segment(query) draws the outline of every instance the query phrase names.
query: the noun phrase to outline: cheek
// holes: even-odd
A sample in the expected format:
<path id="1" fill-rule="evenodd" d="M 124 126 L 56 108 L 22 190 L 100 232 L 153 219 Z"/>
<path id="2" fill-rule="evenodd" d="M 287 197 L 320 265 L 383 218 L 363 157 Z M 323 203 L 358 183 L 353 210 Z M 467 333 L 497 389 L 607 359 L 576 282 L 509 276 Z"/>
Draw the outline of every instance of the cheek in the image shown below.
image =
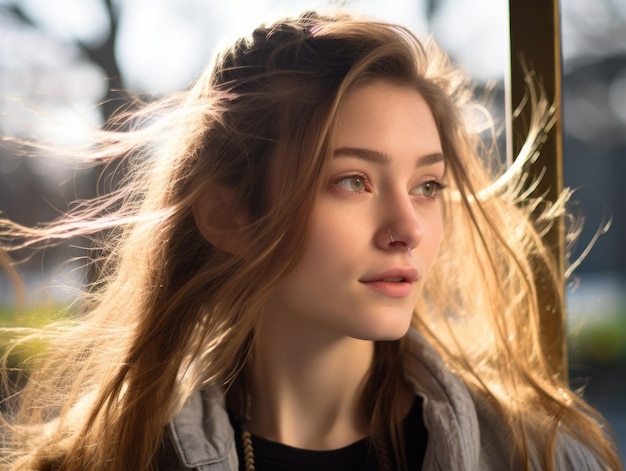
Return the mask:
<path id="1" fill-rule="evenodd" d="M 344 207 L 322 199 L 318 203 L 313 215 L 309 232 L 309 243 L 311 251 L 320 252 L 328 254 L 342 252 L 353 243 L 360 233 L 366 230 L 365 216 L 362 211 L 348 210 Z"/>
<path id="2" fill-rule="evenodd" d="M 442 242 L 444 225 L 443 216 L 441 212 L 438 212 L 432 220 L 432 223 L 427 244 L 427 254 L 429 269 L 433 262 L 436 258 L 440 248 Z"/>
<path id="3" fill-rule="evenodd" d="M 301 259 L 294 271 L 299 277 L 318 272 L 326 267 L 328 259 L 332 259 L 333 255 L 338 250 L 338 233 L 341 229 L 337 227 L 335 221 L 329 217 L 320 217 L 319 212 L 313 216 L 307 237 L 307 242 Z"/>
<path id="4" fill-rule="evenodd" d="M 344 214 L 340 218 L 336 218 L 331 214 L 326 213 L 323 217 L 319 217 L 313 218 L 307 244 L 303 258 L 304 264 L 308 266 L 317 266 L 328 267 L 337 263 L 342 259 L 349 258 L 351 244 L 354 242 L 354 237 L 355 227 Z M 335 265 L 335 269 L 339 268 Z"/>

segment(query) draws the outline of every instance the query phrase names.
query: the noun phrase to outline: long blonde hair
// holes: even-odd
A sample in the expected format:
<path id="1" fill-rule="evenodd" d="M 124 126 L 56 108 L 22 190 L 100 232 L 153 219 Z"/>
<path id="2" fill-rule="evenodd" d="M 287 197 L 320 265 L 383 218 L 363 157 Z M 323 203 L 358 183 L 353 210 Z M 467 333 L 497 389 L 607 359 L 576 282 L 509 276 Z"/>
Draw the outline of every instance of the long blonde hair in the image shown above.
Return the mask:
<path id="1" fill-rule="evenodd" d="M 4 461 L 12 469 L 106 470 L 149 469 L 167 424 L 194 390 L 215 384 L 228 390 L 249 356 L 255 320 L 284 275 L 293 268 L 304 248 L 315 195 L 322 185 L 321 170 L 329 155 L 335 113 L 348 91 L 370 80 L 388 80 L 414 87 L 428 102 L 438 127 L 449 170 L 450 196 L 445 200 L 446 232 L 442 248 L 412 321 L 471 388 L 489 398 L 514 433 L 518 455 L 530 466 L 530 454 L 537 453 L 546 469 L 554 469 L 553 453 L 559 427 L 587 444 L 606 466 L 620 467 L 615 453 L 606 442 L 600 418 L 551 371 L 541 349 L 534 268 L 540 267 L 556 285 L 563 277 L 540 238 L 542 227 L 560 214 L 554 205 L 539 221 L 529 216 L 536 204 L 522 204 L 520 174 L 489 195 L 481 192 L 497 177 L 490 154 L 462 120 L 472 103 L 472 91 L 466 78 L 433 43 L 422 44 L 404 27 L 339 14 L 324 16 L 311 12 L 259 28 L 223 51 L 190 89 L 126 117 L 134 131 L 99 133 L 99 146 L 84 157 L 89 161 L 124 162 L 127 177 L 117 191 L 80 207 L 60 221 L 30 229 L 2 219 L 0 233 L 3 252 L 43 247 L 76 235 L 96 235 L 105 256 L 98 263 L 100 276 L 81 301 L 81 313 L 31 334 L 48 345 L 48 353 L 38 360 L 25 388 L 17 395 L 16 412 L 5 424 Z M 401 379 L 396 360 L 405 345 L 400 341 L 377 344 L 376 359 L 362 403 L 371 415 L 371 433 L 377 445 L 390 438 L 400 463 L 402 446 L 390 407 Z M 211 246 L 201 234 L 193 217 L 193 204 L 225 187 L 234 195 L 233 210 L 245 210 L 251 222 L 241 233 L 236 255 Z M 534 152 L 550 116 L 543 100 L 537 100 L 537 121 L 531 130 L 529 152 Z"/>

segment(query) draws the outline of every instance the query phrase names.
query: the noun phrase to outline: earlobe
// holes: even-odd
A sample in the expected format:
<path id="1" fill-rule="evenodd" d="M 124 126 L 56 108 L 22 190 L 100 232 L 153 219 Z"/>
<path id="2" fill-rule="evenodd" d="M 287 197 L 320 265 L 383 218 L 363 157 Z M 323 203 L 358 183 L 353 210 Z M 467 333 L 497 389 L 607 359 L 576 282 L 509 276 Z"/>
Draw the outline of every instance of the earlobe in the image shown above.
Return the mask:
<path id="1" fill-rule="evenodd" d="M 242 209 L 237 207 L 235 200 L 234 190 L 223 187 L 213 187 L 194 202 L 192 209 L 196 226 L 205 239 L 216 248 L 237 255 L 240 237 L 240 232 L 247 223 L 247 218 Z"/>

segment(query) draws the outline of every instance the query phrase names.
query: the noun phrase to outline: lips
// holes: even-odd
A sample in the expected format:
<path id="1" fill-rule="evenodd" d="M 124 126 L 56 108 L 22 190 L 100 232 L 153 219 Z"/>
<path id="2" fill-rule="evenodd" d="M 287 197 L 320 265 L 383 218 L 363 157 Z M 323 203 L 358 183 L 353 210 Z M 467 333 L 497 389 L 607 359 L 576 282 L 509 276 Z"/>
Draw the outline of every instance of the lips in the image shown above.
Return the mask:
<path id="1" fill-rule="evenodd" d="M 402 277 L 389 277 L 391 278 L 386 278 L 381 281 L 397 282 L 401 282 L 406 281 L 406 279 Z"/>
<path id="2" fill-rule="evenodd" d="M 418 280 L 418 271 L 412 268 L 398 268 L 384 271 L 380 273 L 369 276 L 369 275 L 359 281 L 369 288 L 383 295 L 396 298 L 401 298 L 409 296 L 413 290 L 413 284 Z"/>
<path id="3" fill-rule="evenodd" d="M 417 270 L 411 267 L 406 268 L 395 268 L 386 270 L 372 275 L 368 275 L 358 281 L 365 283 L 376 282 L 376 281 L 397 282 L 407 282 L 412 283 L 418 280 L 418 274 Z"/>

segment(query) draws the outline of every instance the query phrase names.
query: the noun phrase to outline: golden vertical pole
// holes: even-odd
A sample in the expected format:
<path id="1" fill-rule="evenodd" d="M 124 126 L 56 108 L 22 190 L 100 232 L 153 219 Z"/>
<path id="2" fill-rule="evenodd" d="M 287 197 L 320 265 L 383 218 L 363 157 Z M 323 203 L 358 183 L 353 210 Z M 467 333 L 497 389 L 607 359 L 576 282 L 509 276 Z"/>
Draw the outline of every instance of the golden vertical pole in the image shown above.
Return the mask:
<path id="1" fill-rule="evenodd" d="M 513 108 L 523 101 L 525 93 L 525 73 L 521 64 L 526 64 L 530 70 L 534 71 L 545 89 L 548 99 L 552 100 L 556 106 L 556 122 L 541 150 L 541 155 L 533 165 L 532 172 L 537 177 L 545 168 L 545 173 L 534 195 L 545 194 L 548 201 L 555 201 L 561 192 L 563 184 L 562 159 L 562 135 L 561 42 L 559 0 L 509 0 L 511 66 L 510 75 L 510 98 Z M 553 372 L 561 375 L 563 380 L 567 381 L 566 332 L 564 307 L 559 300 L 563 299 L 564 285 L 556 288 L 561 292 L 555 292 L 553 285 L 545 281 L 545 274 L 537 273 L 536 278 L 538 284 L 541 315 L 542 342 Z M 551 249 L 562 273 L 564 266 L 564 226 L 561 218 L 545 236 L 545 242 Z M 512 136 L 525 131 L 518 125 L 531 122 L 528 117 L 530 110 L 527 106 L 517 122 L 511 123 L 513 131 Z M 510 141 L 514 157 L 519 152 L 522 142 L 517 142 L 513 137 Z"/>

